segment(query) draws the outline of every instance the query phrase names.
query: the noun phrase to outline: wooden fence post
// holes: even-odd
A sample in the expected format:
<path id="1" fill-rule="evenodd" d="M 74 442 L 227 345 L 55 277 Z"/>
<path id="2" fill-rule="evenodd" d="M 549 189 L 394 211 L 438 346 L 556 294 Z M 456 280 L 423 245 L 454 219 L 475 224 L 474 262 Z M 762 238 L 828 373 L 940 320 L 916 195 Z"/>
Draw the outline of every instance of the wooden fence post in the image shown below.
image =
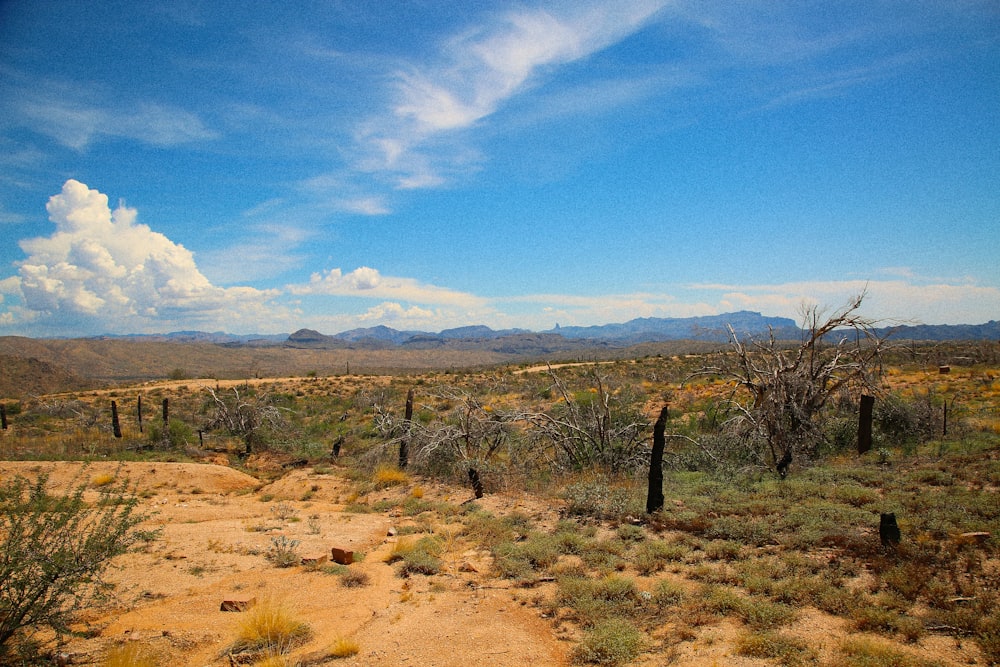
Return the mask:
<path id="1" fill-rule="evenodd" d="M 665 403 L 654 425 L 653 436 L 653 441 L 648 478 L 648 486 L 646 508 L 646 513 L 652 513 L 662 509 L 664 504 L 662 460 L 665 444 L 665 429 L 668 418 L 668 405 Z"/>
<path id="2" fill-rule="evenodd" d="M 871 449 L 872 443 L 872 429 L 874 397 L 867 395 L 862 395 L 860 401 L 857 449 L 859 455 L 867 452 Z"/>
<path id="3" fill-rule="evenodd" d="M 468 475 L 473 488 L 476 499 L 481 499 L 484 494 L 484 488 L 481 479 L 477 470 L 473 468 L 469 468 Z"/>
<path id="4" fill-rule="evenodd" d="M 5 404 L 0 403 L 0 423 L 2 423 L 2 430 L 7 430 L 8 428 L 7 414 Z"/>
<path id="5" fill-rule="evenodd" d="M 142 397 L 140 393 L 137 399 L 137 419 L 139 431 L 141 433 L 143 433 L 143 426 L 142 403 Z"/>
<path id="6" fill-rule="evenodd" d="M 406 469 L 408 462 L 408 448 L 412 421 L 414 390 L 411 387 L 407 394 L 404 419 L 406 432 L 401 440 L 399 448 L 399 468 Z"/>
<path id="7" fill-rule="evenodd" d="M 162 402 L 162 418 L 165 429 L 168 425 L 169 407 L 168 399 L 164 398 Z"/>
<path id="8" fill-rule="evenodd" d="M 121 438 L 122 434 L 119 419 L 118 411 L 116 401 L 112 400 L 111 403 L 112 421 L 113 433 L 115 438 Z"/>

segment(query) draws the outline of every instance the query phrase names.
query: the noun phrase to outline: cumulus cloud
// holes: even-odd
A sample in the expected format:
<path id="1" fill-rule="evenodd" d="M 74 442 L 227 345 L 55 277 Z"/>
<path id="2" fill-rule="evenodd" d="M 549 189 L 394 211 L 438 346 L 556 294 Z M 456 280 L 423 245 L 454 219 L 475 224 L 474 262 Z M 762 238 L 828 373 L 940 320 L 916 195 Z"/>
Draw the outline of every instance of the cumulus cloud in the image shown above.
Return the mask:
<path id="1" fill-rule="evenodd" d="M 417 323 L 434 322 L 439 313 L 435 311 L 414 306 L 408 308 L 398 303 L 392 302 L 384 302 L 373 307 L 357 318 L 361 321 L 366 322 L 374 321 L 381 322 L 398 322 Z"/>
<path id="2" fill-rule="evenodd" d="M 19 274 L 2 282 L 9 293 L 15 279 L 22 303 L 19 309 L 8 312 L 20 313 L 22 319 L 34 318 L 51 326 L 103 332 L 132 332 L 162 330 L 164 326 L 210 325 L 215 326 L 252 325 L 266 317 L 272 306 L 267 302 L 277 294 L 248 287 L 217 288 L 198 270 L 191 252 L 143 224 L 136 223 L 137 211 L 122 205 L 111 211 L 107 196 L 75 180 L 67 180 L 61 193 L 50 198 L 46 209 L 57 230 L 50 236 L 23 240 L 20 245 L 28 257 L 19 264 Z"/>
<path id="3" fill-rule="evenodd" d="M 289 293 L 297 295 L 312 295 L 345 296 L 382 299 L 415 303 L 446 305 L 467 308 L 477 308 L 485 305 L 485 300 L 474 295 L 432 285 L 425 284 L 410 278 L 383 276 L 378 270 L 368 267 L 360 267 L 346 274 L 339 268 L 313 274 L 307 284 L 291 285 L 287 287 Z"/>

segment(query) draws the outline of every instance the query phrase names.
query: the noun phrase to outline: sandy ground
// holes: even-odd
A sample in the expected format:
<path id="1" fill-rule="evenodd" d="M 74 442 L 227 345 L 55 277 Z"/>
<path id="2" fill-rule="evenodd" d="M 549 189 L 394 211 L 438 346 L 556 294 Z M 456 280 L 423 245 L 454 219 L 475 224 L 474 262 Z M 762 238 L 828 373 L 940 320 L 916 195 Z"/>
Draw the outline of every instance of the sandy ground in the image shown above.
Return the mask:
<path id="1" fill-rule="evenodd" d="M 84 469 L 76 463 L 0 462 L 0 477 L 46 473 L 54 489 L 107 474 L 126 474 L 144 497 L 141 508 L 153 514 L 145 525 L 163 530 L 161 537 L 142 551 L 120 557 L 107 578 L 115 584 L 112 602 L 83 615 L 80 629 L 94 637 L 74 640 L 68 648 L 72 664 L 97 663 L 116 642 L 137 641 L 161 655 L 160 665 L 230 665 L 226 649 L 233 641 L 241 613 L 220 612 L 222 600 L 254 600 L 283 605 L 312 628 L 312 640 L 291 652 L 295 660 L 317 659 L 339 637 L 355 640 L 360 649 L 355 656 L 333 661 L 337 665 L 407 665 L 466 667 L 470 665 L 566 665 L 570 644 L 555 638 L 548 623 L 532 607 L 517 600 L 516 592 L 468 567 L 486 571 L 483 554 L 456 544 L 457 551 L 445 554 L 442 574 L 401 579 L 383 559 L 397 539 L 389 529 L 407 520 L 387 514 L 355 514 L 342 511 L 350 492 L 347 482 L 335 474 L 316 474 L 300 469 L 263 488 L 257 479 L 226 467 L 200 464 L 166 463 L 92 463 Z M 368 573 L 370 585 L 348 589 L 340 584 L 340 577 L 303 567 L 275 568 L 262 555 L 280 535 L 299 541 L 302 557 L 324 557 L 334 547 L 363 553 L 363 560 L 348 567 Z"/>
<path id="2" fill-rule="evenodd" d="M 54 490 L 107 475 L 127 476 L 142 497 L 141 510 L 150 514 L 145 527 L 161 529 L 160 537 L 140 550 L 117 559 L 107 578 L 115 585 L 107 603 L 82 613 L 75 637 L 66 648 L 70 664 L 99 664 L 112 646 L 134 641 L 157 655 L 159 665 L 231 666 L 229 654 L 242 613 L 219 611 L 225 600 L 281 605 L 312 628 L 312 639 L 290 651 L 288 664 L 375 665 L 437 667 L 568 665 L 579 630 L 548 617 L 532 601 L 550 592 L 545 585 L 525 590 L 489 576 L 489 555 L 459 537 L 448 541 L 440 574 L 402 579 L 384 559 L 401 537 L 394 534 L 420 521 L 394 510 L 378 513 L 344 512 L 345 505 L 356 500 L 354 486 L 335 469 L 295 469 L 269 485 L 229 467 L 189 463 L 91 463 L 0 461 L 0 476 L 47 474 Z M 672 638 L 680 624 L 668 623 L 653 635 L 663 649 L 634 663 L 641 666 L 770 665 L 771 661 L 736 656 L 733 643 L 742 630 L 728 620 L 700 628 L 696 637 Z M 358 552 L 362 559 L 348 567 L 368 575 L 369 585 L 345 588 L 340 576 L 305 566 L 275 568 L 264 557 L 272 539 L 299 540 L 298 553 L 307 558 L 328 556 L 332 547 Z M 847 621 L 806 609 L 788 633 L 807 639 L 825 663 L 848 630 Z M 907 649 L 946 665 L 977 664 L 977 651 L 971 643 L 931 634 Z M 531 498 L 499 494 L 487 496 L 478 504 L 497 515 L 515 511 L 528 514 L 541 525 L 555 522 L 555 509 Z M 466 499 L 467 491 L 426 484 L 426 497 L 457 503 Z M 341 637 L 358 643 L 359 653 L 343 659 L 329 658 L 329 648 Z M 371 503 L 400 494 L 389 489 L 361 499 Z M 449 525 L 438 525 L 437 535 L 446 535 Z"/>

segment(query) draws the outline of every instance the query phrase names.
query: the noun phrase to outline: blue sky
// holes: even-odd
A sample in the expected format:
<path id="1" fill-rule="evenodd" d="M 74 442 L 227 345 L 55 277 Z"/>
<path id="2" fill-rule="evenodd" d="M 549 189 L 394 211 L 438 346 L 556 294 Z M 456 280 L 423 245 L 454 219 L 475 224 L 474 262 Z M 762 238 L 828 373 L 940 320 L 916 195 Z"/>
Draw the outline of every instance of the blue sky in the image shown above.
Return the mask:
<path id="1" fill-rule="evenodd" d="M 865 313 L 874 319 L 932 323 L 980 323 L 1000 316 L 1000 7 L 994 0 L 819 2 L 726 1 L 540 2 L 134 2 L 5 0 L 0 12 L 0 334 L 57 336 L 197 330 L 273 333 L 308 327 L 327 333 L 374 325 L 432 331 L 471 324 L 534 329 L 753 310 L 796 318 L 804 303 L 835 307 L 866 288 Z"/>

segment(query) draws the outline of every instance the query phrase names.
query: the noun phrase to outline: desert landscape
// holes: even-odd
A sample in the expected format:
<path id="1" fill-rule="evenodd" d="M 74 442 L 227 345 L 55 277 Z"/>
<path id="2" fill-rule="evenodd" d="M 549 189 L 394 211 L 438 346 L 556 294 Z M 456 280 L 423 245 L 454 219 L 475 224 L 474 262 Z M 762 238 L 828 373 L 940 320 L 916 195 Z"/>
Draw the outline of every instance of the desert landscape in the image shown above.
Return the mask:
<path id="1" fill-rule="evenodd" d="M 163 380 L 4 400 L 9 426 L 3 431 L 0 482 L 44 478 L 53 497 L 79 490 L 85 502 L 100 508 L 102 493 L 125 482 L 144 531 L 127 553 L 115 557 L 61 634 L 39 625 L 17 635 L 36 642 L 38 661 L 63 664 L 498 665 L 634 664 L 639 665 L 986 665 L 998 661 L 997 618 L 1000 445 L 1000 368 L 980 344 L 957 355 L 974 363 L 940 367 L 941 347 L 912 347 L 887 367 L 883 403 L 897 412 L 879 414 L 873 452 L 853 455 L 857 415 L 826 422 L 829 446 L 782 476 L 726 449 L 719 414 L 734 387 L 719 377 L 696 374 L 711 358 L 700 354 L 558 364 L 535 364 L 417 374 Z M 673 406 L 664 463 L 664 508 L 647 513 L 646 469 L 563 464 L 557 450 L 534 450 L 549 461 L 529 461 L 531 421 L 509 415 L 559 415 L 586 406 L 608 406 L 610 418 L 632 420 L 619 430 L 648 461 L 649 428 L 664 400 Z M 222 405 L 280 411 L 281 423 L 261 424 L 253 441 L 217 421 Z M 880 514 L 891 510 L 899 518 L 899 545 L 880 540 Z M 272 634 L 255 625 L 261 614 L 279 620 Z M 109 421 L 111 400 L 119 413 L 121 437 L 116 437 Z M 471 466 L 481 479 L 481 498 L 465 473 Z M 401 467 L 399 445 L 410 445 L 408 466 Z M 140 423 L 137 400 L 147 407 Z"/>

